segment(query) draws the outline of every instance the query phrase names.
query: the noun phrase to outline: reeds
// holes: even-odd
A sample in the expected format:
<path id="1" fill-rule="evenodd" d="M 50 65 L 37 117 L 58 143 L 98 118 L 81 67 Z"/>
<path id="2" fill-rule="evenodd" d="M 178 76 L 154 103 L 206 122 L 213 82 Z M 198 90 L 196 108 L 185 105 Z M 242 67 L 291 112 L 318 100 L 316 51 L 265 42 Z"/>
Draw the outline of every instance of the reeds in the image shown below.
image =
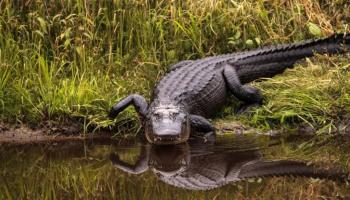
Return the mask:
<path id="1" fill-rule="evenodd" d="M 72 0 L 52 1 L 11 1 L 5 0 L 0 2 L 0 119 L 11 123 L 29 123 L 35 125 L 47 120 L 80 122 L 86 126 L 92 124 L 104 127 L 113 123 L 105 117 L 110 106 L 128 94 L 136 92 L 149 97 L 154 84 L 164 73 L 169 65 L 181 60 L 200 58 L 206 56 L 237 51 L 274 43 L 283 43 L 324 36 L 336 31 L 348 32 L 349 4 L 345 1 L 313 1 L 309 0 L 269 1 L 244 0 L 240 1 L 153 1 L 137 0 L 127 1 L 119 0 L 109 1 L 105 0 L 97 1 Z M 289 122 L 303 121 L 319 128 L 333 123 L 333 115 L 344 116 L 349 115 L 337 108 L 331 116 L 327 109 L 349 104 L 347 83 L 341 91 L 339 83 L 337 92 L 327 86 L 317 88 L 318 93 L 327 96 L 322 100 L 310 90 L 301 85 L 289 83 L 291 76 L 298 79 L 294 82 L 306 81 L 308 75 L 297 71 L 302 68 L 290 71 L 284 76 L 257 84 L 263 91 L 269 102 L 262 109 L 258 109 L 251 118 L 257 127 L 268 125 L 279 126 Z M 345 59 L 343 62 L 334 61 L 339 66 L 332 68 L 337 75 L 328 83 L 334 83 L 342 80 L 346 83 L 349 71 L 340 69 L 348 64 Z M 135 118 L 134 113 L 130 110 L 117 117 L 117 122 L 130 117 Z M 310 83 L 329 81 L 328 75 L 325 80 L 311 76 Z M 293 107 L 274 91 L 293 99 Z"/>

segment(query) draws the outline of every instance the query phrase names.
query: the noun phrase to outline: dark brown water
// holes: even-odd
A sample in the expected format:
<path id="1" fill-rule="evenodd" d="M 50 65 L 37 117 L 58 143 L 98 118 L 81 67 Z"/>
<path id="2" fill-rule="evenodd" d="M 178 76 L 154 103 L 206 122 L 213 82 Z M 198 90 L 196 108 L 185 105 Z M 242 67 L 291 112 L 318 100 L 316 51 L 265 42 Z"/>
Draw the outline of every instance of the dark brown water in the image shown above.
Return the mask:
<path id="1" fill-rule="evenodd" d="M 0 154 L 0 199 L 111 199 L 263 199 L 281 199 L 350 198 L 350 188 L 345 181 L 350 165 L 350 141 L 346 138 L 303 138 L 299 137 L 277 138 L 250 136 L 220 136 L 216 138 L 198 139 L 192 139 L 187 143 L 174 146 L 153 146 L 139 139 L 129 140 L 96 140 L 34 145 L 2 146 Z"/>

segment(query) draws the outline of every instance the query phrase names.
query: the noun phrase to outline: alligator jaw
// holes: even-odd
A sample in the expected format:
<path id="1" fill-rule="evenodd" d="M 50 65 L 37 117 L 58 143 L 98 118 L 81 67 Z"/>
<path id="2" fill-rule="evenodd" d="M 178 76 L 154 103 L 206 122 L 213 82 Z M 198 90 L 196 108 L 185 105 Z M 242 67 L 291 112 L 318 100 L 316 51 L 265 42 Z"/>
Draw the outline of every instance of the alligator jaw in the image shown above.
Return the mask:
<path id="1" fill-rule="evenodd" d="M 188 129 L 187 131 L 186 124 L 178 124 L 178 132 L 175 128 L 175 130 L 167 129 L 162 129 L 162 125 L 160 129 L 158 126 L 156 130 L 154 127 L 151 129 L 146 129 L 146 137 L 149 142 L 154 144 L 161 145 L 170 145 L 182 143 L 187 141 L 189 137 L 190 133 Z M 170 124 L 166 124 L 164 125 L 168 125 Z"/>
<path id="2" fill-rule="evenodd" d="M 186 140 L 182 139 L 180 138 L 182 137 L 158 137 L 160 136 L 156 137 L 152 140 L 151 141 L 149 140 L 151 143 L 162 145 L 170 145 L 177 144 L 181 143 L 186 142 L 187 138 Z"/>

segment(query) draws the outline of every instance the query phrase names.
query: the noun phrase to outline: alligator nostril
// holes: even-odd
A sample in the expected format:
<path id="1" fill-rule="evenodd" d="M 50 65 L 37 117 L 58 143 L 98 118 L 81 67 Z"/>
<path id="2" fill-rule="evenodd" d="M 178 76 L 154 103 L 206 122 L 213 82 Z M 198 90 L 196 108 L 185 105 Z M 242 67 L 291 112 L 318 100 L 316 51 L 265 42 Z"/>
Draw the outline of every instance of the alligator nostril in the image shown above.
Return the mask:
<path id="1" fill-rule="evenodd" d="M 155 138 L 155 141 L 172 141 L 179 140 L 180 138 L 179 136 L 169 135 L 161 135 L 163 136 L 159 136 Z"/>

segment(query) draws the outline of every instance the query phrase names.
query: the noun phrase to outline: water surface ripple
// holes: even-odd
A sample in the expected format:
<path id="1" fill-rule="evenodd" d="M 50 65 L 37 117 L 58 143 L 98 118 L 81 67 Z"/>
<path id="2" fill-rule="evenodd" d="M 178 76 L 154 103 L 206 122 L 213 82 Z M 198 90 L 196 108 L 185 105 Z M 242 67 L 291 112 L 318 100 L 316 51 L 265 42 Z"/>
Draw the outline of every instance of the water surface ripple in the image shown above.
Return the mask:
<path id="1" fill-rule="evenodd" d="M 319 143 L 308 139 L 282 138 L 274 139 L 266 137 L 248 136 L 217 136 L 219 137 L 190 139 L 188 143 L 172 146 L 153 146 L 142 140 L 137 139 L 125 140 L 94 140 L 41 144 L 6 146 L 1 146 L 0 181 L 0 199 L 19 198 L 39 198 L 43 199 L 72 198 L 163 199 L 210 199 L 215 198 L 232 199 L 233 195 L 237 199 L 280 199 L 336 197 L 341 198 L 350 197 L 349 188 L 347 184 L 349 177 L 348 170 L 350 166 L 348 156 L 350 151 L 348 139 L 341 138 L 323 141 Z"/>

